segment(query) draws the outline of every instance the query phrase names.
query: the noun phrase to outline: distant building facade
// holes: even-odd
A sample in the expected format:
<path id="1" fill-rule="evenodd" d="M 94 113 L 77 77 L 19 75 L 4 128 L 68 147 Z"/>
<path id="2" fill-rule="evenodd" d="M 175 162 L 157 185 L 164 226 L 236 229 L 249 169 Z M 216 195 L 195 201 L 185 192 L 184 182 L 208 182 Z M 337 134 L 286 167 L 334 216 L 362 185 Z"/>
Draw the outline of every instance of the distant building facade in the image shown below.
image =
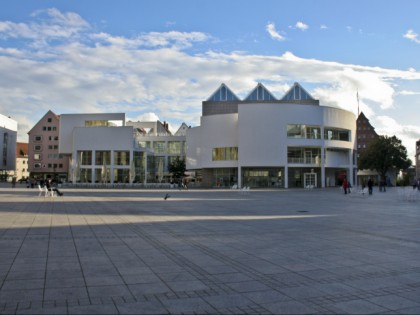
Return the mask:
<path id="1" fill-rule="evenodd" d="M 43 179 L 50 178 L 63 181 L 66 181 L 68 172 L 69 165 L 68 158 L 59 153 L 59 135 L 60 117 L 50 110 L 35 124 L 35 125 L 28 133 L 29 137 L 28 146 L 28 160 L 30 176 L 39 179 Z"/>
<path id="2" fill-rule="evenodd" d="M 69 180 L 74 183 L 96 183 L 101 184 L 130 183 L 160 183 L 169 181 L 168 165 L 175 156 L 185 157 L 185 140 L 186 124 L 182 125 L 175 135 L 170 134 L 167 123 L 155 122 L 125 122 L 125 113 L 104 113 L 100 114 L 64 114 L 60 116 L 59 152 L 70 159 Z"/>
<path id="3" fill-rule="evenodd" d="M 148 122 L 136 122 L 128 121 L 126 126 L 132 126 L 136 132 L 136 141 L 139 147 L 146 149 L 151 153 L 148 157 L 148 163 L 147 182 L 167 182 L 171 181 L 171 175 L 169 172 L 169 166 L 176 158 L 185 159 L 186 153 L 186 134 L 188 127 L 184 122 L 173 135 L 169 130 L 166 122 L 161 123 L 160 121 Z"/>
<path id="4" fill-rule="evenodd" d="M 9 173 L 14 173 L 16 166 L 16 153 L 17 131 L 18 122 L 8 117 L 0 114 L 0 156 L 1 154 L 0 163 L 0 181 L 4 181 L 8 179 Z"/>
<path id="5" fill-rule="evenodd" d="M 28 165 L 28 143 L 17 142 L 16 151 L 16 169 L 14 173 L 14 176 L 18 179 L 16 180 L 24 179 L 28 178 L 30 174 L 29 172 Z"/>
<path id="6" fill-rule="evenodd" d="M 379 137 L 379 136 L 376 132 L 374 127 L 370 123 L 369 119 L 365 116 L 363 112 L 361 112 L 358 117 L 356 122 L 357 126 L 357 154 L 358 160 L 360 159 L 369 147 L 371 143 Z M 357 174 L 359 183 L 367 183 L 370 177 L 375 183 L 380 181 L 380 177 L 378 173 L 374 170 L 358 170 Z"/>
<path id="7" fill-rule="evenodd" d="M 416 178 L 419 179 L 420 179 L 420 139 L 417 141 L 416 142 L 415 160 L 416 174 Z"/>
<path id="8" fill-rule="evenodd" d="M 356 178 L 355 146 L 356 142 L 356 118 L 353 113 L 337 108 L 323 106 L 296 82 L 281 99 L 278 99 L 260 83 L 242 101 L 223 83 L 202 105 L 201 125 L 187 130 L 187 170 L 196 170 L 201 175 L 203 187 L 227 187 L 231 186 L 244 187 L 286 188 L 325 187 L 340 185 L 345 177 L 354 185 Z"/>

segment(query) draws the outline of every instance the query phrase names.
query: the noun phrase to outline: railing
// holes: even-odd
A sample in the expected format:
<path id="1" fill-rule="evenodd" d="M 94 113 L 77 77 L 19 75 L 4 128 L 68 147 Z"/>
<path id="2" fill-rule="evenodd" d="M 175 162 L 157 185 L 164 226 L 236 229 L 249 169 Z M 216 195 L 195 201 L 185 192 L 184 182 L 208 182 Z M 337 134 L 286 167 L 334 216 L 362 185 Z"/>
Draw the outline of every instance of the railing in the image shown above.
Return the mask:
<path id="1" fill-rule="evenodd" d="M 310 158 L 298 157 L 300 158 L 294 157 L 289 157 L 288 159 L 288 163 L 291 164 L 320 164 L 320 159 L 318 158 Z"/>

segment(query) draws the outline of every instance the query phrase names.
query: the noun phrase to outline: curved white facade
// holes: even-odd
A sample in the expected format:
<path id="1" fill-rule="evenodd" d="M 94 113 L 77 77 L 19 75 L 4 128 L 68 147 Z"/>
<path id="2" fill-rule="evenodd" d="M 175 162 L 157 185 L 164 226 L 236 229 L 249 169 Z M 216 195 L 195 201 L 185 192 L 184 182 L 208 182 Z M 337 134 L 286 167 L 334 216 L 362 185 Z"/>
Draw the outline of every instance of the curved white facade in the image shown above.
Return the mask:
<path id="1" fill-rule="evenodd" d="M 203 186 L 228 186 L 232 185 L 258 187 L 322 187 L 339 185 L 345 175 L 353 185 L 356 163 L 354 157 L 356 126 L 356 118 L 353 113 L 337 108 L 322 106 L 314 101 L 301 104 L 295 100 L 288 102 L 283 100 L 277 102 L 272 100 L 268 102 L 237 101 L 237 113 L 212 114 L 201 117 L 201 126 L 190 129 L 187 134 L 187 169 L 203 170 Z M 215 156 L 220 152 L 235 151 L 237 147 L 237 155 Z M 219 106 L 215 101 L 211 106 Z M 300 134 L 295 130 L 302 130 Z"/>

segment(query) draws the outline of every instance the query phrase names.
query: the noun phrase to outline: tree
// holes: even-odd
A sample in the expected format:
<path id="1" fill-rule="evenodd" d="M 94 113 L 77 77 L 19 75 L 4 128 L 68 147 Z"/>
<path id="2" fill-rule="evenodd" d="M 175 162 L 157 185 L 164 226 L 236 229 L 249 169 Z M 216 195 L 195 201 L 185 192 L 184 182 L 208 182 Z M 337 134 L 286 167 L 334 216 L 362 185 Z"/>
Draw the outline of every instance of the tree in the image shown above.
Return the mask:
<path id="1" fill-rule="evenodd" d="M 186 170 L 186 167 L 185 160 L 178 157 L 177 157 L 169 164 L 168 169 L 171 174 L 172 172 L 173 177 L 177 179 L 178 179 L 183 177 Z"/>
<path id="2" fill-rule="evenodd" d="M 386 136 L 380 136 L 372 142 L 359 160 L 358 167 L 360 169 L 367 169 L 376 170 L 384 181 L 385 180 L 386 174 L 390 169 L 406 169 L 412 164 L 411 160 L 407 158 L 407 151 L 400 140 L 395 136 L 390 137 Z"/>

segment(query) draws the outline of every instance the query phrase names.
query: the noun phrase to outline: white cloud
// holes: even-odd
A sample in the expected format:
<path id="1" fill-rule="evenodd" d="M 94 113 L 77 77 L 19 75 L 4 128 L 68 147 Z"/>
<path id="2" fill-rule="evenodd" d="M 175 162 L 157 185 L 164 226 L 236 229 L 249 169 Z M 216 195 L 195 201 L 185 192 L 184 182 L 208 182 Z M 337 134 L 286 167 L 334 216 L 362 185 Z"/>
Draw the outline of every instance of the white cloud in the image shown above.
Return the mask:
<path id="1" fill-rule="evenodd" d="M 39 10 L 31 15 L 36 19 L 30 23 L 16 23 L 9 21 L 0 21 L 0 38 L 6 39 L 9 38 L 24 38 L 34 40 L 36 45 L 54 39 L 67 39 L 77 35 L 81 32 L 88 30 L 90 27 L 89 23 L 84 20 L 77 14 L 72 12 L 66 13 L 62 13 L 56 9 L 49 9 L 47 10 Z"/>
<path id="2" fill-rule="evenodd" d="M 210 35 L 198 32 L 183 32 L 143 33 L 130 37 L 116 36 L 112 34 L 95 32 L 79 17 L 52 11 L 45 15 L 51 19 L 41 22 L 53 28 L 67 24 L 81 31 L 68 40 L 64 37 L 59 46 L 46 41 L 44 45 L 34 47 L 32 42 L 37 42 L 40 37 L 34 35 L 32 41 L 26 37 L 15 47 L 5 41 L 0 41 L 0 93 L 2 97 L 0 113 L 14 117 L 19 121 L 19 134 L 27 139 L 26 132 L 50 109 L 58 114 L 73 112 L 124 112 L 135 120 L 147 118 L 164 120 L 175 126 L 184 121 L 189 125 L 199 124 L 201 112 L 201 102 L 206 99 L 224 82 L 240 97 L 245 97 L 261 79 L 265 86 L 279 99 L 293 82 L 297 81 L 324 105 L 343 108 L 357 113 L 356 91 L 359 90 L 360 108 L 369 118 L 395 108 L 395 95 L 409 95 L 410 88 L 404 87 L 404 82 L 412 82 L 411 86 L 420 81 L 420 72 L 414 69 L 404 70 L 371 67 L 298 57 L 291 52 L 286 52 L 282 55 L 255 55 L 243 52 L 220 53 L 212 50 L 199 53 L 190 53 L 187 48 L 213 39 Z M 267 32 L 284 40 L 283 36 L 276 31 L 274 23 L 268 23 Z M 33 32 L 39 20 L 18 26 Z M 12 34 L 6 29 L 10 23 L 0 21 L 0 34 Z"/>
<path id="3" fill-rule="evenodd" d="M 309 27 L 308 25 L 300 21 L 298 21 L 295 26 L 296 28 L 301 30 L 304 31 L 308 29 Z"/>
<path id="4" fill-rule="evenodd" d="M 403 37 L 408 39 L 416 43 L 420 43 L 420 39 L 418 38 L 418 34 L 413 31 L 415 30 L 409 29 L 403 36 Z"/>
<path id="5" fill-rule="evenodd" d="M 420 92 L 413 91 L 403 90 L 397 93 L 400 95 L 404 95 L 406 96 L 413 95 L 420 95 Z"/>
<path id="6" fill-rule="evenodd" d="M 415 147 L 415 143 L 420 139 L 420 126 L 410 125 L 402 125 L 395 120 L 395 119 L 388 116 L 378 116 L 374 118 L 376 127 L 376 131 L 380 134 L 393 135 L 397 136 L 403 143 L 406 148 L 407 148 L 408 156 L 414 162 Z"/>
<path id="7" fill-rule="evenodd" d="M 277 31 L 274 23 L 268 23 L 266 26 L 266 30 L 273 39 L 280 41 L 284 41 L 286 38 L 281 34 Z"/>
<path id="8" fill-rule="evenodd" d="M 323 23 L 320 27 L 321 30 L 325 30 L 329 28 L 325 25 Z"/>

